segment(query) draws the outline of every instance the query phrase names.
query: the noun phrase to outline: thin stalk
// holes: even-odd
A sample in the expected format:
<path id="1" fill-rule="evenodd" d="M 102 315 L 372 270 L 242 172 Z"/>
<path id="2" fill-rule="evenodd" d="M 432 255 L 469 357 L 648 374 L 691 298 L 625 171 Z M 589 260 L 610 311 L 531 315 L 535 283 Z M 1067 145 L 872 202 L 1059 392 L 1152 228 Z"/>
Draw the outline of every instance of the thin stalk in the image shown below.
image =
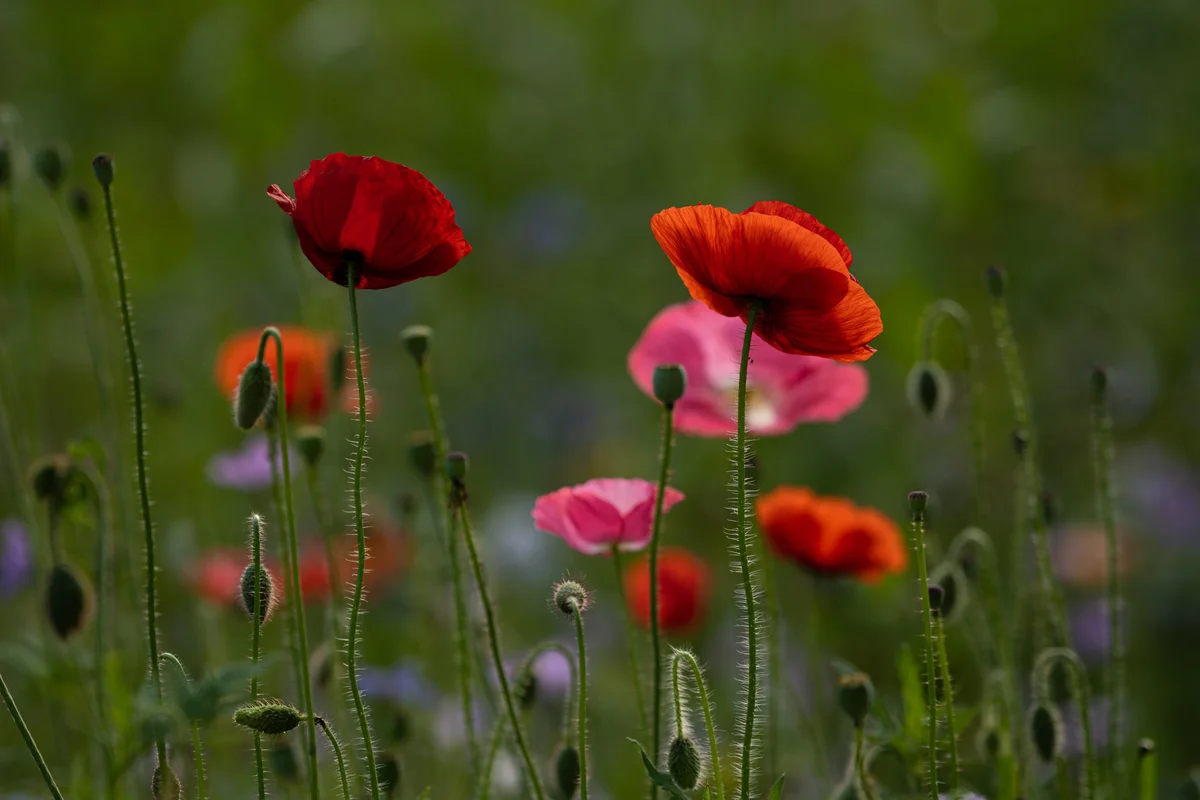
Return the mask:
<path id="1" fill-rule="evenodd" d="M 1154 800 L 1157 796 L 1157 755 L 1152 749 L 1142 753 L 1138 761 L 1139 779 L 1139 800 Z"/>
<path id="2" fill-rule="evenodd" d="M 760 697 L 759 676 L 759 640 L 756 593 L 749 554 L 750 523 L 747 502 L 746 458 L 747 454 L 746 429 L 746 384 L 754 324 L 760 308 L 756 302 L 750 304 L 740 360 L 737 405 L 736 472 L 737 531 L 736 536 L 738 566 L 742 581 L 741 589 L 745 605 L 747 645 L 747 668 L 745 680 L 744 723 L 740 762 L 740 800 L 751 800 L 755 725 Z"/>
<path id="3" fill-rule="evenodd" d="M 957 729 L 955 721 L 954 694 L 946 644 L 945 627 L 943 618 L 938 613 L 934 620 L 938 651 L 938 659 L 943 690 L 945 713 L 948 735 L 949 763 L 950 773 L 949 780 L 950 798 L 957 798 L 959 794 L 959 775 L 960 769 L 957 742 Z"/>
<path id="4" fill-rule="evenodd" d="M 255 577 L 251 615 L 253 623 L 252 630 L 252 661 L 253 669 L 250 689 L 252 702 L 258 701 L 261 631 L 262 621 L 260 611 L 262 605 L 261 588 L 262 552 L 262 526 L 260 518 L 256 514 L 251 517 L 252 533 L 252 556 Z M 254 738 L 258 795 L 259 800 L 265 800 L 266 795 L 261 733 L 255 732 Z"/>
<path id="5" fill-rule="evenodd" d="M 855 778 L 860 789 L 866 797 L 871 798 L 873 794 L 869 788 L 865 766 L 864 749 L 864 729 L 862 725 L 855 725 L 855 732 L 854 753 L 855 773 Z"/>
<path id="6" fill-rule="evenodd" d="M 576 632 L 578 659 L 578 682 L 577 743 L 580 760 L 580 800 L 588 800 L 588 759 L 587 736 L 587 669 L 586 648 L 581 606 L 574 597 L 570 601 L 573 608 L 573 619 Z"/>
<path id="7" fill-rule="evenodd" d="M 768 775 L 780 774 L 779 765 L 780 709 L 780 683 L 782 676 L 782 645 L 781 638 L 782 614 L 779 605 L 778 589 L 776 585 L 773 560 L 768 557 L 764 562 L 763 571 L 763 589 L 767 612 L 768 667 L 766 678 L 766 686 L 768 707 L 767 712 L 767 736 L 766 771 Z"/>
<path id="8" fill-rule="evenodd" d="M 647 722 L 645 704 L 643 693 L 642 678 L 638 655 L 638 634 L 627 602 L 623 579 L 622 556 L 618 546 L 614 545 L 612 549 L 612 560 L 614 566 L 619 603 L 624 611 L 626 627 L 626 634 L 630 665 L 632 672 L 639 724 L 644 739 L 647 731 Z"/>
<path id="9" fill-rule="evenodd" d="M 533 761 L 526 734 L 523 729 L 507 675 L 505 671 L 499 641 L 498 625 L 475 542 L 473 527 L 465 506 L 465 500 L 460 495 L 455 502 L 479 596 L 484 611 L 487 637 L 493 665 L 500 683 L 501 693 L 529 781 L 532 785 L 537 800 L 546 800 L 537 768 Z M 583 707 L 583 698 L 579 698 L 580 712 Z M 581 657 L 580 673 L 583 672 Z"/>
<path id="10" fill-rule="evenodd" d="M 193 720 L 191 725 L 197 786 L 197 792 L 198 800 L 206 800 L 205 774 L 204 771 L 202 746 L 200 730 L 198 721 Z"/>
<path id="11" fill-rule="evenodd" d="M 476 795 L 476 800 L 489 800 L 491 784 L 490 776 L 494 768 L 494 762 L 504 738 L 504 734 L 507 729 L 507 717 L 498 717 L 493 726 L 492 734 L 490 738 L 478 784 L 479 788 Z"/>
<path id="12" fill-rule="evenodd" d="M 335 755 L 338 767 L 343 800 L 350 800 L 350 793 L 349 784 L 343 752 L 340 741 L 325 719 L 321 717 L 316 717 L 315 722 L 324 733 Z"/>
<path id="13" fill-rule="evenodd" d="M 1067 648 L 1055 647 L 1043 651 L 1036 659 L 1033 670 L 1037 699 L 1042 702 L 1049 703 L 1049 686 L 1051 670 L 1055 663 L 1063 662 L 1068 665 L 1070 674 L 1074 676 L 1073 685 L 1077 692 L 1083 750 L 1085 773 L 1083 789 L 1080 793 L 1083 800 L 1094 800 L 1099 787 L 1099 777 L 1093 742 L 1090 715 L 1090 692 L 1086 669 L 1075 652 Z"/>
<path id="14" fill-rule="evenodd" d="M 937 714 L 935 646 L 927 567 L 923 508 L 913 507 L 912 524 L 921 598 L 925 643 L 925 670 L 927 691 L 928 739 L 928 776 L 930 800 L 938 800 L 939 786 L 938 780 L 937 729 Z"/>
<path id="15" fill-rule="evenodd" d="M 161 706 L 163 700 L 157 627 L 157 611 L 155 545 L 150 507 L 145 442 L 146 429 L 144 415 L 141 369 L 133 327 L 132 311 L 115 220 L 115 214 L 110 183 L 102 183 L 112 254 L 116 271 L 123 328 L 133 396 L 133 418 L 136 454 L 136 469 L 146 554 L 146 623 L 151 677 L 156 699 Z M 168 764 L 165 737 L 160 731 L 156 738 L 158 764 Z"/>
<path id="16" fill-rule="evenodd" d="M 1072 800 L 1072 793 L 1069 766 L 1067 760 L 1064 755 L 1060 754 L 1055 757 L 1055 782 L 1058 795 L 1058 800 Z"/>
<path id="17" fill-rule="evenodd" d="M 657 484 L 649 554 L 650 594 L 650 622 L 653 666 L 652 671 L 652 742 L 654 759 L 657 763 L 661 747 L 662 681 L 662 642 L 659 606 L 659 584 L 658 561 L 666 487 L 668 482 L 673 444 L 674 404 L 665 404 L 663 415 L 663 433 L 659 475 Z M 651 782 L 652 798 L 657 798 L 657 785 Z"/>
<path id="18" fill-rule="evenodd" d="M 24 740 L 31 756 L 37 765 L 48 788 L 55 800 L 63 800 L 63 796 L 59 790 L 50 771 L 17 707 L 1 673 L 0 674 L 0 694 L 8 711 Z"/>
<path id="19" fill-rule="evenodd" d="M 299 660 L 302 696 L 307 725 L 310 793 L 312 800 L 320 800 L 320 787 L 316 749 L 316 725 L 313 711 L 312 688 L 310 679 L 305 612 L 300 587 L 297 539 L 290 467 L 287 420 L 287 388 L 282 338 L 275 326 L 268 326 L 262 333 L 259 346 L 260 361 L 268 338 L 274 339 L 278 370 L 278 397 L 277 408 L 283 479 L 282 493 L 284 498 L 286 530 L 289 556 L 291 596 L 295 606 L 293 618 L 300 652 Z"/>
<path id="20" fill-rule="evenodd" d="M 365 754 L 372 800 L 380 800 L 381 793 L 376 767 L 374 742 L 367 713 L 358 682 L 357 655 L 359 615 L 362 603 L 367 551 L 366 547 L 362 484 L 363 467 L 367 440 L 366 422 L 367 404 L 360 331 L 355 286 L 355 264 L 347 262 L 347 283 L 352 330 L 358 400 L 358 426 L 352 476 L 354 513 L 357 542 L 357 569 L 346 643 L 349 684 L 359 722 Z"/>
<path id="21" fill-rule="evenodd" d="M 719 745 L 716 733 L 708 691 L 701 668 L 694 655 L 690 651 L 677 649 L 673 653 L 673 669 L 678 684 L 678 673 L 680 661 L 686 662 L 692 673 L 705 721 L 713 773 L 712 783 L 716 788 L 716 800 L 724 800 L 724 783 L 722 774 Z"/>

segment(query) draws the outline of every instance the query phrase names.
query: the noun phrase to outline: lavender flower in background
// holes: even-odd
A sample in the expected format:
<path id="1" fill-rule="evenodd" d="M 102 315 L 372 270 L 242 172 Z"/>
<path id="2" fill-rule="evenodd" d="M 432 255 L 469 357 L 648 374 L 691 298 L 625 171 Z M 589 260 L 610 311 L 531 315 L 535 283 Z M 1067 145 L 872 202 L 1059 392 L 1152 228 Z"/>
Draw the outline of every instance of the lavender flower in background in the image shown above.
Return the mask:
<path id="1" fill-rule="evenodd" d="M 556 696 L 565 695 L 572 687 L 572 676 L 570 663 L 564 655 L 554 650 L 541 652 L 533 663 L 532 669 L 535 677 L 538 696 Z M 520 657 L 509 659 L 506 667 L 510 680 L 516 680 L 528 656 L 525 652 Z M 573 643 L 567 648 L 573 650 Z"/>
<path id="2" fill-rule="evenodd" d="M 0 599 L 10 597 L 30 582 L 32 574 L 32 555 L 28 533 L 23 523 L 9 518 L 0 523 Z"/>
<path id="3" fill-rule="evenodd" d="M 249 492 L 263 491 L 271 487 L 271 469 L 267 435 L 259 433 L 247 437 L 239 450 L 222 452 L 215 455 L 209 460 L 206 471 L 209 481 L 218 486 Z M 282 457 L 277 453 L 276 464 L 278 469 L 282 470 Z"/>
<path id="4" fill-rule="evenodd" d="M 1117 484 L 1121 488 L 1130 510 L 1145 530 L 1158 534 L 1176 546 L 1200 547 L 1200 473 L 1157 444 L 1144 444 L 1126 455 L 1117 465 Z"/>
<path id="5" fill-rule="evenodd" d="M 1088 707 L 1093 751 L 1098 754 L 1107 747 L 1109 728 L 1108 720 L 1109 702 L 1108 697 L 1093 697 Z M 1063 753 L 1070 758 L 1083 756 L 1083 746 L 1081 717 L 1074 703 L 1062 708 L 1066 737 Z M 1127 719 L 1123 709 L 1122 714 L 1122 728 L 1126 727 Z"/>
<path id="6" fill-rule="evenodd" d="M 438 699 L 437 689 L 422 674 L 419 667 L 412 661 L 402 661 L 392 667 L 386 668 L 364 666 L 359 669 L 359 686 L 362 694 L 373 700 L 388 700 L 399 705 L 412 708 L 429 709 L 434 707 Z"/>
<path id="7" fill-rule="evenodd" d="M 1069 622 L 1075 650 L 1081 658 L 1088 662 L 1099 663 L 1108 656 L 1110 648 L 1110 623 L 1107 598 L 1097 598 L 1073 604 L 1069 612 Z M 1122 637 L 1127 636 L 1127 615 L 1123 613 L 1121 617 Z"/>

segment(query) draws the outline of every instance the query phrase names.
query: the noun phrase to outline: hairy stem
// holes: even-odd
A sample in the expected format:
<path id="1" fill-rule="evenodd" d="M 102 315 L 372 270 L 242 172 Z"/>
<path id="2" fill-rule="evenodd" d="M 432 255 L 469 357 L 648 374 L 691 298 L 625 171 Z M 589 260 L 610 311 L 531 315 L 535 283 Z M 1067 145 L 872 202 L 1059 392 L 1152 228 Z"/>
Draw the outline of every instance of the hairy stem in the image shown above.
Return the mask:
<path id="1" fill-rule="evenodd" d="M 678 683 L 679 664 L 683 662 L 688 665 L 692 673 L 705 721 L 713 773 L 712 783 L 716 788 L 716 800 L 724 800 L 724 784 L 722 773 L 719 747 L 708 690 L 700 667 L 694 655 L 688 650 L 675 650 L 673 654 L 673 669 Z"/>
<path id="2" fill-rule="evenodd" d="M 955 721 L 954 694 L 946 644 L 945 627 L 943 618 L 938 614 L 934 619 L 938 653 L 938 659 L 942 684 L 948 739 L 950 777 L 948 781 L 951 798 L 957 798 L 959 791 L 959 762 L 957 742 L 957 729 Z"/>
<path id="3" fill-rule="evenodd" d="M 914 508 L 912 516 L 912 525 L 922 606 L 925 646 L 925 671 L 927 691 L 927 748 L 929 794 L 930 800 L 938 800 L 939 785 L 938 779 L 937 726 L 938 716 L 937 711 L 935 643 L 926 556 L 924 521 L 924 512 Z"/>
<path id="4" fill-rule="evenodd" d="M 1090 714 L 1090 692 L 1086 669 L 1076 653 L 1069 648 L 1055 647 L 1041 652 L 1034 663 L 1035 694 L 1040 702 L 1049 703 L 1049 686 L 1052 667 L 1057 663 L 1065 663 L 1068 667 L 1077 693 L 1085 774 L 1081 794 L 1082 800 L 1094 800 L 1099 789 L 1099 777 L 1093 742 Z"/>
<path id="5" fill-rule="evenodd" d="M 580 760 L 580 800 L 588 800 L 588 758 L 587 735 L 587 664 L 585 638 L 581 607 L 576 599 L 572 598 L 570 602 L 573 609 L 572 615 L 576 632 L 578 659 L 578 678 L 577 743 Z"/>
<path id="6" fill-rule="evenodd" d="M 191 725 L 196 777 L 197 783 L 197 794 L 198 800 L 206 800 L 205 773 L 204 774 L 203 754 L 199 722 L 194 720 Z"/>
<path id="7" fill-rule="evenodd" d="M 59 790 L 50 771 L 17 707 L 13 698 L 1 674 L 0 675 L 0 694 L 8 711 L 24 740 L 31 756 L 37 765 L 48 788 L 55 800 L 63 800 L 63 796 Z"/>
<path id="8" fill-rule="evenodd" d="M 338 767 L 343 800 L 350 800 L 350 790 L 342 746 L 338 738 L 324 718 L 318 716 L 314 722 L 321 728 L 335 755 Z"/>
<path id="9" fill-rule="evenodd" d="M 643 737 L 645 737 L 647 724 L 645 702 L 643 694 L 642 675 L 638 655 L 638 633 L 628 606 L 623 580 L 622 555 L 618 546 L 614 545 L 611 552 L 615 572 L 618 600 L 623 610 L 625 621 L 627 643 L 639 724 Z"/>
<path id="10" fill-rule="evenodd" d="M 669 479 L 671 456 L 673 444 L 674 405 L 664 405 L 663 420 L 663 438 L 649 552 L 650 596 L 650 622 L 653 664 L 652 669 L 652 743 L 654 758 L 657 763 L 661 746 L 662 682 L 662 643 L 659 601 L 659 584 L 658 561 L 666 487 Z M 652 798 L 657 798 L 657 785 L 651 782 Z"/>
<path id="11" fill-rule="evenodd" d="M 252 618 L 252 661 L 253 669 L 250 689 L 252 703 L 258 700 L 259 683 L 258 670 L 260 659 L 262 616 L 260 610 L 262 606 L 261 590 L 262 586 L 262 524 L 257 514 L 251 517 L 252 530 L 251 535 L 252 558 L 254 567 L 254 576 L 253 607 L 249 610 Z M 266 795 L 261 733 L 255 732 L 254 737 L 258 799 L 265 800 Z"/>

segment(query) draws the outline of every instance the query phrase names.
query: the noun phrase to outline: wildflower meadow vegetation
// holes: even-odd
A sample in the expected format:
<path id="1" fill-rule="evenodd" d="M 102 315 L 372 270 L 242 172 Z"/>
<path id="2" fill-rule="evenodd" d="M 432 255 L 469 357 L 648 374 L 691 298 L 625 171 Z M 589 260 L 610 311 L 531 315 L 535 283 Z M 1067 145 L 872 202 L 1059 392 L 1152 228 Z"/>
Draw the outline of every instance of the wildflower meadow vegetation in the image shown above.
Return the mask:
<path id="1" fill-rule="evenodd" d="M 32 136 L 15 106 L 0 118 L 0 476 L 0 798 L 179 798 L 648 800 L 1145 800 L 1200 797 L 1192 692 L 1173 693 L 1186 662 L 1156 663 L 1137 652 L 1171 623 L 1182 654 L 1193 628 L 1152 607 L 1182 592 L 1145 591 L 1146 529 L 1195 535 L 1200 483 L 1190 472 L 1126 460 L 1136 435 L 1121 421 L 1132 380 L 1126 351 L 1106 352 L 1105 316 L 1081 360 L 1057 366 L 1071 408 L 1044 423 L 1040 355 L 1056 320 L 1028 313 L 1037 265 L 994 263 L 963 238 L 954 297 L 897 280 L 907 268 L 876 243 L 865 257 L 835 211 L 825 214 L 819 185 L 716 195 L 684 180 L 656 191 L 624 249 L 638 265 L 583 280 L 517 259 L 503 269 L 538 271 L 516 298 L 438 289 L 498 269 L 497 242 L 454 186 L 388 140 L 309 155 L 260 182 L 233 181 L 226 196 L 276 244 L 207 279 L 200 264 L 180 265 L 172 308 L 145 303 L 152 177 L 137 146 L 115 140 L 91 160 L 72 155 L 69 130 Z M 561 352 L 560 369 L 489 371 L 487 358 L 526 361 L 542 346 Z M 569 294 L 585 296 L 533 340 L 517 325 Z M 571 376 L 582 358 L 603 364 L 604 388 Z M 1014 237 L 1054 237 L 1055 221 L 1028 222 Z M 49 251 L 69 266 L 68 274 L 40 268 Z M 57 300 L 53 318 L 36 302 L 47 292 Z M 39 344 L 50 327 L 62 351 Z"/>

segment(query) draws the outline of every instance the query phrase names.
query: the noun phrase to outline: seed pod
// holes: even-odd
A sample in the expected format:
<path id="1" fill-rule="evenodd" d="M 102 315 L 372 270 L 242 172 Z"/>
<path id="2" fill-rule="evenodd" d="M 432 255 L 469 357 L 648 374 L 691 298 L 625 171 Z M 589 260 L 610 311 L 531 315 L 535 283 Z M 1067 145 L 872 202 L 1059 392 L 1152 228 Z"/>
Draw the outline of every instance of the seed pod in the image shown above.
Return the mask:
<path id="1" fill-rule="evenodd" d="M 1064 742 L 1063 722 L 1059 713 L 1055 707 L 1049 705 L 1039 704 L 1030 711 L 1028 719 L 1028 726 L 1030 738 L 1039 757 L 1044 763 L 1053 763 L 1057 757 L 1061 755 Z"/>
<path id="2" fill-rule="evenodd" d="M 653 372 L 652 384 L 654 395 L 665 407 L 672 408 L 685 392 L 687 383 L 686 371 L 681 365 L 675 364 L 658 365 Z"/>
<path id="3" fill-rule="evenodd" d="M 927 508 L 928 498 L 928 494 L 923 491 L 912 491 L 908 496 L 911 509 L 914 513 L 923 514 Z"/>
<path id="4" fill-rule="evenodd" d="M 297 446 L 308 468 L 316 468 L 320 461 L 325 447 L 325 431 L 321 426 L 307 425 L 300 428 L 296 433 Z"/>
<path id="5" fill-rule="evenodd" d="M 837 699 L 840 707 L 850 718 L 856 727 L 861 727 L 869 713 L 874 701 L 874 687 L 868 675 L 859 672 L 843 675 L 838 679 L 837 692 Z"/>
<path id="6" fill-rule="evenodd" d="M 69 566 L 59 563 L 52 567 L 46 585 L 44 601 L 44 608 L 52 629 L 59 639 L 65 641 L 86 626 L 90 618 L 92 603 L 91 590 L 76 572 Z"/>
<path id="7" fill-rule="evenodd" d="M 680 788 L 686 791 L 693 789 L 698 784 L 702 770 L 702 764 L 700 755 L 693 740 L 689 737 L 685 736 L 675 738 L 670 747 L 668 755 L 668 771 L 673 779 Z"/>
<path id="8" fill-rule="evenodd" d="M 909 373 L 906 385 L 906 392 L 910 405 L 928 418 L 936 420 L 942 418 L 950 404 L 953 390 L 953 385 L 944 369 L 936 361 L 923 361 L 915 364 Z"/>
<path id="9" fill-rule="evenodd" d="M 256 360 L 247 365 L 240 377 L 234 400 L 234 416 L 236 425 L 243 430 L 250 430 L 266 412 L 275 391 L 275 385 L 271 371 L 264 361 Z"/>
<path id="10" fill-rule="evenodd" d="M 555 608 L 568 617 L 573 616 L 577 608 L 580 613 L 587 609 L 590 601 L 586 590 L 578 581 L 564 580 L 554 585 L 552 602 Z"/>
<path id="11" fill-rule="evenodd" d="M 104 154 L 99 154 L 93 160 L 92 164 L 94 174 L 99 184 L 104 188 L 108 188 L 114 180 L 115 170 L 112 155 Z"/>
<path id="12" fill-rule="evenodd" d="M 580 754 L 575 747 L 568 745 L 562 745 L 555 756 L 554 765 L 555 780 L 561 800 L 569 800 L 573 797 L 579 786 L 581 770 L 580 763 Z"/>
<path id="13" fill-rule="evenodd" d="M 413 325 L 404 329 L 401 333 L 401 338 L 405 348 L 418 364 L 422 364 L 426 360 L 431 343 L 433 332 L 430 327 L 423 325 Z"/>
<path id="14" fill-rule="evenodd" d="M 155 767 L 152 775 L 151 786 L 151 795 L 154 800 L 182 800 L 182 791 L 178 778 L 169 765 L 165 769 L 165 781 L 163 776 L 164 771 L 161 765 Z"/>
<path id="15" fill-rule="evenodd" d="M 295 729 L 304 718 L 298 709 L 280 701 L 267 701 L 237 708 L 232 716 L 235 724 L 266 735 L 281 735 Z"/>
<path id="16" fill-rule="evenodd" d="M 452 482 L 461 483 L 465 480 L 469 465 L 468 454 L 458 451 L 447 454 L 445 468 L 447 476 Z"/>
<path id="17" fill-rule="evenodd" d="M 398 760 L 395 755 L 389 752 L 376 752 L 376 773 L 380 788 L 389 799 L 393 796 L 400 784 L 400 768 Z"/>
<path id="18" fill-rule="evenodd" d="M 257 611 L 260 624 L 266 623 L 275 607 L 276 600 L 274 593 L 273 580 L 268 570 L 260 564 L 257 569 L 257 581 L 255 580 L 256 572 L 255 564 L 251 561 L 244 570 L 240 584 L 240 596 L 242 608 L 253 618 L 252 610 L 255 606 L 255 591 L 257 582 L 258 602 Z"/>

